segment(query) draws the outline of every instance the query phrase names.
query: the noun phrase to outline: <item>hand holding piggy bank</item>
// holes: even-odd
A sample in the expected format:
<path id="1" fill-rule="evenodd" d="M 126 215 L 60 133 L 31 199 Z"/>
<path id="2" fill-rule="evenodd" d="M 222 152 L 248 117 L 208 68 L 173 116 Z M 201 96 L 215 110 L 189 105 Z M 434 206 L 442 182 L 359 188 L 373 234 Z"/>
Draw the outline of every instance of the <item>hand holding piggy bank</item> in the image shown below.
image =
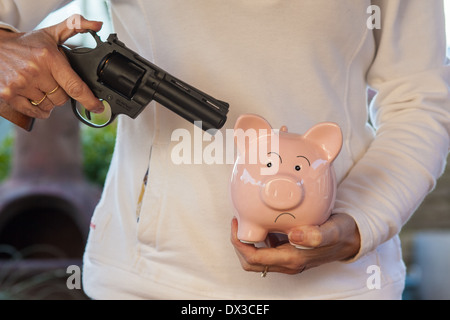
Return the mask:
<path id="1" fill-rule="evenodd" d="M 319 225 L 325 222 L 329 217 L 334 204 L 336 191 L 336 181 L 335 174 L 332 164 L 342 148 L 342 134 L 338 125 L 328 122 L 317 124 L 302 135 L 290 133 L 284 125 L 277 134 L 266 120 L 256 115 L 247 114 L 239 117 L 234 127 L 235 139 L 238 151 L 238 156 L 233 170 L 230 188 L 232 202 L 236 211 L 236 215 L 238 222 L 238 238 L 241 242 L 250 243 L 264 242 L 269 232 L 288 234 L 293 227 L 304 225 Z"/>

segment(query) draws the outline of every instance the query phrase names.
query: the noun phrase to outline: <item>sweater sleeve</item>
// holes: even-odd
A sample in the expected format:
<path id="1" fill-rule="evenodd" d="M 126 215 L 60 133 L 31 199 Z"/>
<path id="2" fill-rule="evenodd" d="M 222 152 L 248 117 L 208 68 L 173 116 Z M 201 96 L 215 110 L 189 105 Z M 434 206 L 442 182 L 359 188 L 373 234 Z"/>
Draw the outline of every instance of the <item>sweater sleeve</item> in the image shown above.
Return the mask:
<path id="1" fill-rule="evenodd" d="M 0 27 L 15 31 L 21 30 L 22 31 L 31 31 L 50 13 L 66 4 L 70 2 L 70 0 L 47 0 L 43 1 L 37 0 L 29 1 L 31 0 L 0 0 Z"/>
<path id="2" fill-rule="evenodd" d="M 347 213 L 355 219 L 361 235 L 361 251 L 351 260 L 353 261 L 371 251 L 397 234 L 426 196 L 434 187 L 437 179 L 444 171 L 449 148 L 450 122 L 450 97 L 449 93 L 450 71 L 446 56 L 445 22 L 443 4 L 441 0 L 424 1 L 420 0 L 375 0 L 371 2 L 381 8 L 381 29 L 374 30 L 377 53 L 367 74 L 367 82 L 377 93 L 370 106 L 371 121 L 376 131 L 375 138 L 365 154 L 355 165 L 339 186 L 334 213 Z"/>

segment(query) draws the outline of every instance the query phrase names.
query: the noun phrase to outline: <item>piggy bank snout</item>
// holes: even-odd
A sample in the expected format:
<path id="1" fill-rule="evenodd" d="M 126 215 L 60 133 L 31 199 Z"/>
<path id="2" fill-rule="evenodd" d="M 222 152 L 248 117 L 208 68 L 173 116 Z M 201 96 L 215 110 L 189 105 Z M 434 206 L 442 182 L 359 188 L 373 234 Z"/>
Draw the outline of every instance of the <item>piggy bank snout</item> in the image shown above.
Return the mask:
<path id="1" fill-rule="evenodd" d="M 302 184 L 294 179 L 287 177 L 280 177 L 266 182 L 261 188 L 261 197 L 264 203 L 268 206 L 274 209 L 279 210 L 288 210 L 297 207 L 302 201 L 304 193 Z"/>

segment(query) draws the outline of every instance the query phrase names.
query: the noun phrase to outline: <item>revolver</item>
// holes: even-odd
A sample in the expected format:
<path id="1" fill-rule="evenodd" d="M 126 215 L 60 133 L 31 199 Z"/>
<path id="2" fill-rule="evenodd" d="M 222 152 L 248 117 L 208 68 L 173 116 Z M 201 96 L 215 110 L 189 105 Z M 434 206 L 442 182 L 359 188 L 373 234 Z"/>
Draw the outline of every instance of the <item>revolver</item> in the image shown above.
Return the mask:
<path id="1" fill-rule="evenodd" d="M 106 42 L 102 42 L 100 38 L 93 30 L 88 31 L 95 40 L 97 45 L 94 49 L 82 47 L 71 49 L 65 46 L 61 47 L 73 69 L 88 86 L 105 107 L 105 111 L 100 114 L 91 113 L 75 100 L 71 99 L 72 109 L 79 120 L 87 125 L 98 128 L 104 127 L 112 123 L 118 114 L 124 114 L 132 118 L 136 118 L 150 102 L 154 100 L 187 120 L 199 126 L 204 130 L 209 130 L 213 133 L 225 124 L 229 107 L 228 103 L 216 99 L 176 78 L 128 48 L 118 38 L 116 34 L 110 34 Z M 16 122 L 10 111 L 6 112 L 3 106 L 0 110 L 1 115 L 30 132 L 34 123 L 29 121 L 24 124 L 24 116 L 20 114 Z"/>

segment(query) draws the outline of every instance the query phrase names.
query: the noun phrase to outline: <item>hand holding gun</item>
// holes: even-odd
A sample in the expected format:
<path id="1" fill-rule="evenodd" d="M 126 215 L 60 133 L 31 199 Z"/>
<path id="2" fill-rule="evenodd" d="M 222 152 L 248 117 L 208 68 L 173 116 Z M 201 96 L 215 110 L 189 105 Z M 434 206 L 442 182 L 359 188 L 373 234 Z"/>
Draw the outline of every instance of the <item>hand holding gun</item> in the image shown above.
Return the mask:
<path id="1" fill-rule="evenodd" d="M 100 111 L 104 109 L 103 105 L 93 94 L 72 68 L 63 53 L 59 50 L 58 45 L 63 43 L 68 39 L 78 33 L 83 33 L 89 30 L 100 30 L 102 22 L 89 21 L 79 16 L 74 16 L 56 25 L 26 33 L 12 32 L 0 28 L 0 115 L 29 131 L 32 127 L 34 118 L 47 119 L 54 107 L 62 105 L 71 97 L 83 103 L 92 112 Z M 75 26 L 69 22 L 74 20 L 79 21 Z"/>
<path id="2" fill-rule="evenodd" d="M 99 28 L 92 22 L 82 19 L 84 29 L 68 30 L 65 22 L 42 30 L 49 34 L 58 45 L 77 32 L 89 32 L 97 42 L 97 48 L 77 48 L 72 50 L 64 46 L 58 46 L 64 53 L 75 73 L 69 79 L 61 77 L 66 68 L 67 61 L 61 62 L 59 70 L 55 60 L 49 65 L 50 72 L 44 73 L 58 85 L 53 90 L 49 87 L 43 90 L 41 81 L 34 85 L 40 90 L 33 90 L 33 96 L 28 89 L 26 94 L 17 89 L 20 99 L 11 96 L 11 86 L 8 82 L 8 77 L 4 77 L 0 69 L 0 115 L 29 131 L 32 129 L 34 117 L 46 118 L 55 105 L 61 105 L 70 97 L 75 115 L 84 123 L 90 126 L 100 128 L 108 125 L 121 113 L 135 119 L 150 101 L 155 100 L 190 122 L 201 121 L 202 130 L 219 129 L 225 124 L 229 105 L 210 96 L 174 77 L 129 49 L 119 40 L 115 34 L 111 34 L 106 42 L 102 42 L 96 33 L 87 27 L 92 26 Z M 38 61 L 27 61 L 30 66 L 38 65 Z M 36 77 L 35 73 L 28 77 L 31 83 Z M 62 90 L 54 95 L 61 86 Z M 31 87 L 23 83 L 22 87 Z M 61 101 L 56 101 L 57 95 Z M 14 103 L 14 108 L 8 105 Z M 75 86 L 78 90 L 71 90 Z M 14 84 L 12 87 L 20 87 Z"/>

